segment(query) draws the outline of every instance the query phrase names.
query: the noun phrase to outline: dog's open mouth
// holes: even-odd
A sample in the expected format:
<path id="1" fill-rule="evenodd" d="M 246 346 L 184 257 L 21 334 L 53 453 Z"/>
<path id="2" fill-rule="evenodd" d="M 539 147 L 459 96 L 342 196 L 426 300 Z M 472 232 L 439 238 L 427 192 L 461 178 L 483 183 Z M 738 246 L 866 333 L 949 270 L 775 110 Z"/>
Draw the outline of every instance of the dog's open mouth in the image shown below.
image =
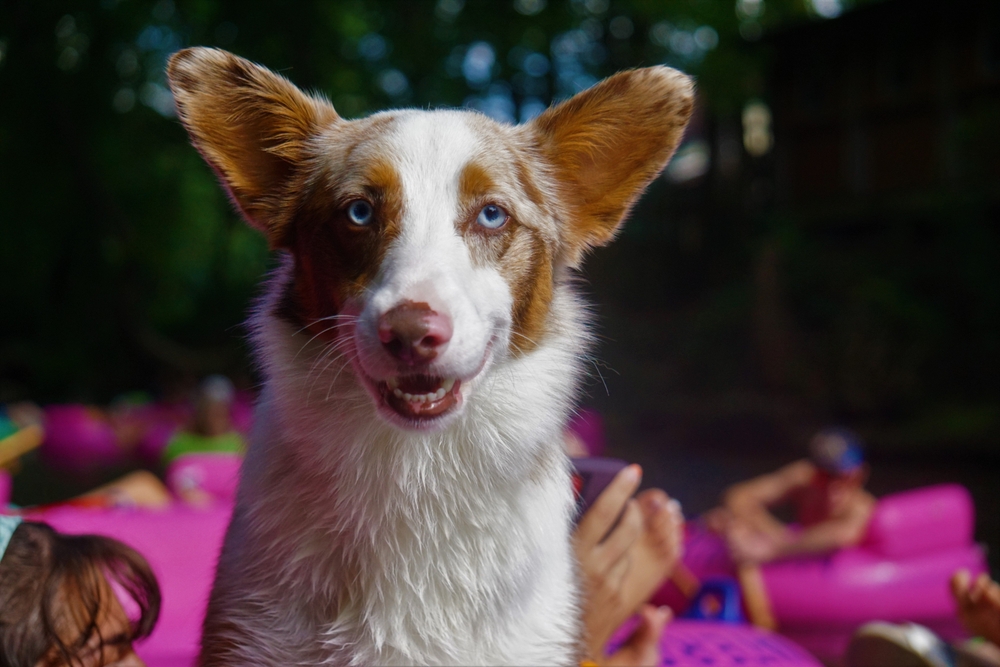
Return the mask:
<path id="1" fill-rule="evenodd" d="M 419 374 L 394 377 L 378 383 L 378 388 L 385 405 L 406 419 L 417 421 L 429 420 L 441 416 L 457 405 L 460 399 L 460 380 L 453 378 L 445 378 Z"/>

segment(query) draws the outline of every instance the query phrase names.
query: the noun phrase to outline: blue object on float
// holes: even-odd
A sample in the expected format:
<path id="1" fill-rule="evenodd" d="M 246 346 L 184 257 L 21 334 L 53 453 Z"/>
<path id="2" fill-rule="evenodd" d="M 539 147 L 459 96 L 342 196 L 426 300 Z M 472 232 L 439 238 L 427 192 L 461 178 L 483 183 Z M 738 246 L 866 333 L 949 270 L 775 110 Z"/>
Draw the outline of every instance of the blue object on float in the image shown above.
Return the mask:
<path id="1" fill-rule="evenodd" d="M 734 623 L 745 623 L 746 619 L 742 611 L 741 596 L 738 583 L 732 578 L 725 577 L 705 580 L 691 604 L 682 616 L 684 618 L 719 621 Z"/>

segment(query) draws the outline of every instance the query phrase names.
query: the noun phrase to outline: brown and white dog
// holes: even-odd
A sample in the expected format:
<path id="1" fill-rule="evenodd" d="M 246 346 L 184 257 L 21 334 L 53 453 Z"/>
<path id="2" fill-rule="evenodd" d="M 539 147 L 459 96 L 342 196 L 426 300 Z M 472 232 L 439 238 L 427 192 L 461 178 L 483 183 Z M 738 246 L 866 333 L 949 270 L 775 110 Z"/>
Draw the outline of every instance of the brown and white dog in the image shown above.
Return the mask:
<path id="1" fill-rule="evenodd" d="M 589 248 L 608 243 L 644 188 L 668 162 L 692 109 L 692 83 L 680 72 L 658 66 L 617 74 L 520 126 L 503 125 L 468 110 L 392 110 L 348 122 L 329 105 L 258 65 L 219 50 L 195 47 L 173 55 L 168 72 L 180 119 L 246 219 L 284 256 L 252 320 L 253 340 L 265 381 L 204 627 L 201 665 L 574 664 L 580 659 L 579 601 L 570 538 L 573 499 L 562 433 L 573 403 L 589 341 L 585 309 L 573 288 L 573 271 Z"/>

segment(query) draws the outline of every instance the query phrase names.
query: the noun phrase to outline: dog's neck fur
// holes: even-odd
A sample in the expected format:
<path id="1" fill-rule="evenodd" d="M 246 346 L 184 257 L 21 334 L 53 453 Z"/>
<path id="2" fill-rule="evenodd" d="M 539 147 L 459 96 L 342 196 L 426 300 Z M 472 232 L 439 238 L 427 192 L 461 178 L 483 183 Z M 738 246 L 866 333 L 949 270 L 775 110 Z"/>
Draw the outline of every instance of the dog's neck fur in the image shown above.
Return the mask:
<path id="1" fill-rule="evenodd" d="M 322 606 L 335 599 L 335 616 L 324 629 L 333 656 L 346 647 L 355 664 L 421 663 L 508 664 L 526 661 L 572 662 L 575 645 L 541 645 L 548 624 L 563 624 L 563 637 L 576 637 L 575 590 L 545 590 L 545 582 L 568 582 L 571 563 L 568 535 L 572 499 L 561 429 L 573 401 L 584 335 L 583 310 L 565 279 L 552 303 L 565 327 L 527 357 L 506 360 L 489 370 L 459 421 L 438 433 L 403 432 L 379 420 L 364 389 L 356 382 L 345 358 L 328 359 L 329 348 L 309 340 L 312 335 L 275 315 L 291 267 L 280 268 L 254 322 L 254 338 L 266 380 L 253 439 L 244 468 L 241 489 L 283 491 L 273 494 L 242 494 L 238 500 L 251 530 L 258 531 L 266 567 L 279 570 L 281 584 Z M 540 606 L 536 597 L 562 598 L 563 618 L 551 618 L 552 598 Z M 292 535 L 282 526 L 301 527 Z M 549 619 L 531 613 L 545 609 Z"/>

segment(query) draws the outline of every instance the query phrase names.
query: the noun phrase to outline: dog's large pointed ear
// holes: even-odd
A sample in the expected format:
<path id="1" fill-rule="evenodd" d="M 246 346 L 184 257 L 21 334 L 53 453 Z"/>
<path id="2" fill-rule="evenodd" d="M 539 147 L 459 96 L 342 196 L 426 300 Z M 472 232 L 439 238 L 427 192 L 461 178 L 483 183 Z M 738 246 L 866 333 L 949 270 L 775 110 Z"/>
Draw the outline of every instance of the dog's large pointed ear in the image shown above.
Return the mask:
<path id="1" fill-rule="evenodd" d="M 179 116 L 197 148 L 215 171 L 248 222 L 265 233 L 272 247 L 281 245 L 288 209 L 286 199 L 290 179 L 307 139 L 320 129 L 338 121 L 339 117 L 328 102 L 305 94 L 284 78 L 262 67 L 224 51 L 210 48 L 191 48 L 177 52 L 170 58 L 167 73 Z"/>
<path id="2" fill-rule="evenodd" d="M 693 84 L 689 77 L 673 69 L 659 66 L 623 72 L 608 78 L 538 116 L 527 126 L 557 180 L 563 205 L 570 217 L 564 235 L 564 262 L 576 266 L 588 248 L 605 244 L 612 239 L 631 207 L 654 177 L 664 168 L 680 140 L 693 108 Z"/>

